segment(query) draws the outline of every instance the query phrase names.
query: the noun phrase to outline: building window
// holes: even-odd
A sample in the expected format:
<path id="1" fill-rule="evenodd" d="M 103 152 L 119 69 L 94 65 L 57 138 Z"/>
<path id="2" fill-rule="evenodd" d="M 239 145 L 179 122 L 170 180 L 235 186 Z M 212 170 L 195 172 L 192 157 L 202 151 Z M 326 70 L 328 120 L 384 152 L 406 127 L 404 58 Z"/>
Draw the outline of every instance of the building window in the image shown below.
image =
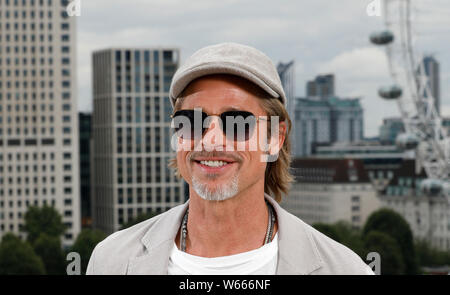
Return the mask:
<path id="1" fill-rule="evenodd" d="M 360 196 L 352 196 L 351 200 L 353 201 L 351 202 L 359 202 L 360 200 Z"/>
<path id="2" fill-rule="evenodd" d="M 356 216 L 352 216 L 352 222 L 360 222 L 360 216 L 358 215 L 354 215 Z"/>

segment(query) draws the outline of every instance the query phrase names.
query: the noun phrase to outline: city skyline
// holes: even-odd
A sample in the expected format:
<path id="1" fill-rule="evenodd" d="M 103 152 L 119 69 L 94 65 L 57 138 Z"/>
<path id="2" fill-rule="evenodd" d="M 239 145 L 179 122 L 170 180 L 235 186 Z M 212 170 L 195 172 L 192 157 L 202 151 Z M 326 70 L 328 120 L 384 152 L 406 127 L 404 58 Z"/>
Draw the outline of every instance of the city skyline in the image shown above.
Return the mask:
<path id="1" fill-rule="evenodd" d="M 366 6 L 371 1 L 316 1 L 308 3 L 292 3 L 256 5 L 256 1 L 227 1 L 219 3 L 208 1 L 197 1 L 188 5 L 180 1 L 149 1 L 135 0 L 133 4 L 107 1 L 102 0 L 88 1 L 81 0 L 81 14 L 78 18 L 79 100 L 80 111 L 92 111 L 90 55 L 96 49 L 127 46 L 140 47 L 159 47 L 164 46 L 180 48 L 181 62 L 199 48 L 210 44 L 231 41 L 251 45 L 265 52 L 275 63 L 295 59 L 295 96 L 303 96 L 307 80 L 319 74 L 334 73 L 336 78 L 336 95 L 348 97 L 362 97 L 361 103 L 364 109 L 380 109 L 384 112 L 375 112 L 365 118 L 365 137 L 377 136 L 383 118 L 399 115 L 397 109 L 392 102 L 382 100 L 377 94 L 378 87 L 391 84 L 384 51 L 371 45 L 368 37 L 371 32 L 384 29 L 382 17 L 369 17 L 366 13 Z M 445 16 L 445 11 L 450 11 L 450 3 L 438 0 L 435 5 L 424 10 L 419 22 L 420 33 L 429 32 L 430 34 L 420 35 L 422 43 L 420 47 L 424 53 L 434 53 L 441 66 L 441 93 L 442 115 L 450 115 L 450 64 L 449 45 L 445 43 L 440 27 L 450 23 Z M 437 32 L 430 30 L 433 24 L 439 24 Z"/>

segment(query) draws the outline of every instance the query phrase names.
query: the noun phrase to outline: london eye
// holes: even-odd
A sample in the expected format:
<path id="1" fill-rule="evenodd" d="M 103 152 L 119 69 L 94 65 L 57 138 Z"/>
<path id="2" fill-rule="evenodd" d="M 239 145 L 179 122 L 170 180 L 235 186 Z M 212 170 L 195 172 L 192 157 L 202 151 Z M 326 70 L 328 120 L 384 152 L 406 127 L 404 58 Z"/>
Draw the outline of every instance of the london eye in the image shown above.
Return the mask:
<path id="1" fill-rule="evenodd" d="M 419 46 L 420 36 L 414 25 L 420 12 L 420 1 L 404 0 L 384 0 L 382 3 L 384 23 L 384 29 L 370 34 L 370 41 L 374 44 L 385 48 L 392 84 L 380 87 L 378 94 L 383 99 L 395 101 L 398 107 L 404 126 L 405 132 L 397 136 L 396 145 L 403 150 L 415 150 L 416 159 L 419 169 L 423 168 L 428 178 L 421 182 L 420 189 L 426 196 L 445 196 L 450 201 L 450 139 L 442 125 L 442 120 L 437 108 L 425 66 L 425 56 Z"/>

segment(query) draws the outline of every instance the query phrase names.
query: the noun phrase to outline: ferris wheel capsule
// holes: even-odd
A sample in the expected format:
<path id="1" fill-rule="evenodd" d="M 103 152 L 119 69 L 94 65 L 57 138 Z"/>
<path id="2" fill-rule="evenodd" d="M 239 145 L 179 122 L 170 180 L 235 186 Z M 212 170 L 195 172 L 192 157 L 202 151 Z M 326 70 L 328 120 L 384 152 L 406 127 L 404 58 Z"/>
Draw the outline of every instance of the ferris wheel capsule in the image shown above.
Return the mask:
<path id="1" fill-rule="evenodd" d="M 411 133 L 402 133 L 397 136 L 395 142 L 397 147 L 401 150 L 410 150 L 414 149 L 418 146 L 419 142 L 418 138 L 413 134 Z"/>
<path id="2" fill-rule="evenodd" d="M 376 32 L 372 33 L 369 38 L 372 43 L 378 45 L 386 45 L 394 41 L 394 36 L 392 32 L 388 30 L 384 30 L 386 31 Z"/>
<path id="3" fill-rule="evenodd" d="M 424 180 L 420 183 L 420 188 L 421 192 L 428 196 L 437 196 L 443 191 L 444 187 L 444 185 L 442 181 L 438 179 L 429 178 Z"/>
<path id="4" fill-rule="evenodd" d="M 450 195 L 450 183 L 449 181 L 445 181 L 443 184 L 443 191 L 444 195 L 448 197 L 449 199 Z"/>
<path id="5" fill-rule="evenodd" d="M 381 87 L 378 92 L 379 96 L 386 99 L 395 99 L 399 98 L 402 94 L 402 89 L 400 86 L 396 85 L 391 85 L 393 86 L 389 86 Z"/>

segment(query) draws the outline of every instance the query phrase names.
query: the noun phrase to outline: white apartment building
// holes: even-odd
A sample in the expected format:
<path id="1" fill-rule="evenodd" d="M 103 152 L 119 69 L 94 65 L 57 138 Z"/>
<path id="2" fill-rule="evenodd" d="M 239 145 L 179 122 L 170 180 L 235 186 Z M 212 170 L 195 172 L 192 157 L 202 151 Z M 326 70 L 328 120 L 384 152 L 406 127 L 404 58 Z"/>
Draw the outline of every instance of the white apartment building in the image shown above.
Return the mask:
<path id="1" fill-rule="evenodd" d="M 73 243 L 80 229 L 79 167 L 78 158 L 78 125 L 76 79 L 75 17 L 69 17 L 66 12 L 67 1 L 55 0 L 0 0 L 0 237 L 7 232 L 20 233 L 23 225 L 23 218 L 29 206 L 53 205 L 61 214 L 67 229 L 63 237 L 63 244 L 67 246 Z"/>
<path id="2" fill-rule="evenodd" d="M 442 250 L 450 250 L 450 206 L 449 199 L 442 194 L 434 196 L 426 196 L 420 190 L 420 184 L 427 177 L 423 169 L 417 174 L 415 170 L 416 161 L 411 159 L 404 159 L 400 165 L 391 168 L 391 174 L 384 173 L 380 170 L 376 171 L 369 171 L 369 178 L 385 179 L 384 185 L 379 188 L 379 196 L 382 202 L 382 206 L 390 208 L 400 214 L 408 223 L 413 233 L 414 239 L 422 239 L 427 241 L 433 246 Z"/>
<path id="3" fill-rule="evenodd" d="M 442 250 L 450 250 L 450 205 L 446 198 L 442 197 L 430 197 L 422 195 L 415 196 L 407 195 L 401 197 L 393 195 L 385 195 L 381 197 L 384 206 L 392 209 L 399 213 L 409 224 L 414 236 L 414 238 L 428 241 L 433 246 Z"/>
<path id="4" fill-rule="evenodd" d="M 340 221 L 346 221 L 356 228 L 362 228 L 362 227 L 370 214 L 380 208 L 381 203 L 377 196 L 377 192 L 374 188 L 364 168 L 362 160 L 356 159 L 311 159 L 300 158 L 294 160 L 292 164 L 292 169 L 296 179 L 287 197 L 282 201 L 281 206 L 304 221 L 309 224 L 320 223 L 334 223 Z"/>
<path id="5" fill-rule="evenodd" d="M 113 48 L 93 52 L 93 94 L 94 100 L 92 122 L 93 146 L 91 150 L 93 167 L 91 175 L 93 226 L 109 233 L 119 230 L 123 224 L 141 214 L 149 212 L 162 212 L 185 201 L 184 181 L 175 178 L 174 173 L 168 166 L 169 160 L 176 156 L 170 145 L 172 133 L 170 127 L 172 108 L 169 98 L 169 90 L 172 78 L 179 65 L 179 50 L 174 48 L 141 49 L 137 48 Z"/>

